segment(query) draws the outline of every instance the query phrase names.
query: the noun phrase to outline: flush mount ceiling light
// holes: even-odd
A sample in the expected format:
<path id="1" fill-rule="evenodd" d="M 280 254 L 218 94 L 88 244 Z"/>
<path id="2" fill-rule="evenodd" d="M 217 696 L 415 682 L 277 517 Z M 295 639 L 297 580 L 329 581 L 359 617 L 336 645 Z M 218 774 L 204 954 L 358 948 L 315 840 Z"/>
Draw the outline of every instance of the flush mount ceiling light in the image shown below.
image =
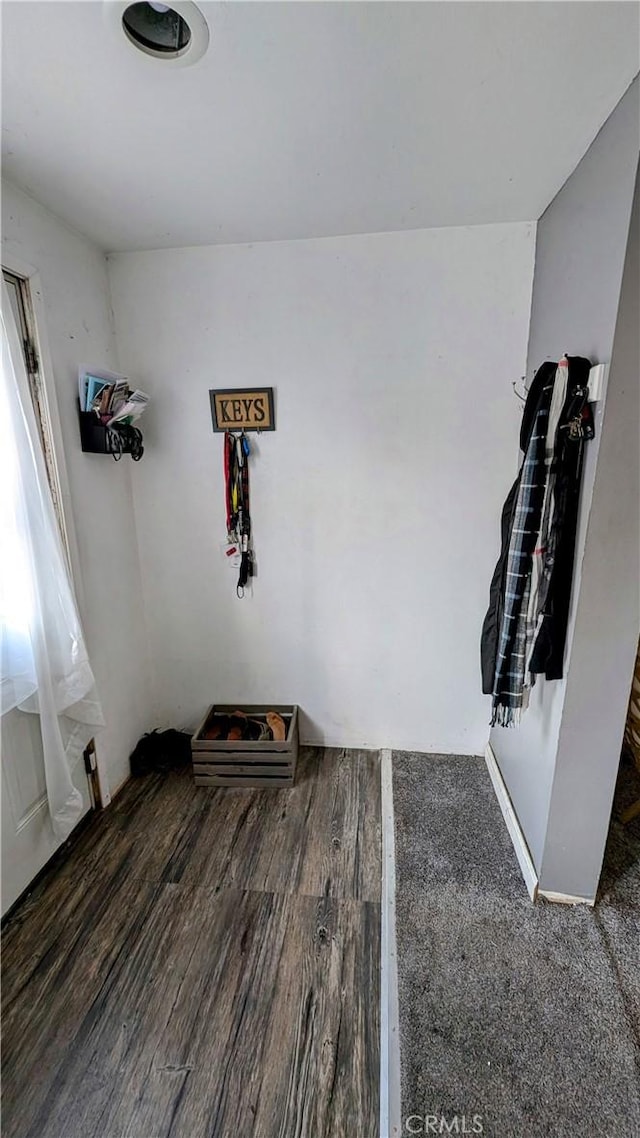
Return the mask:
<path id="1" fill-rule="evenodd" d="M 194 63 L 205 53 L 209 42 L 209 30 L 204 17 L 195 3 L 176 0 L 170 5 L 154 2 L 117 2 L 106 0 L 104 11 L 109 21 L 122 39 L 147 56 L 182 65 Z"/>

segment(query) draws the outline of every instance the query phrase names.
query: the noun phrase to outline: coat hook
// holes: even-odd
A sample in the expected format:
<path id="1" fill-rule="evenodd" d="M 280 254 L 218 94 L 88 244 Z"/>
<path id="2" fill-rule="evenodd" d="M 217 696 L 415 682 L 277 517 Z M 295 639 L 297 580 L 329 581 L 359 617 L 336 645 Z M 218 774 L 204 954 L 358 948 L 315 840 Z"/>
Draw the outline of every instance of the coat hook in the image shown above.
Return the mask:
<path id="1" fill-rule="evenodd" d="M 528 391 L 526 384 L 526 376 L 521 376 L 519 380 L 512 380 L 512 386 L 513 390 L 517 398 L 522 402 L 526 402 Z M 517 390 L 517 385 L 519 381 L 522 385 L 524 390 L 524 394 Z"/>

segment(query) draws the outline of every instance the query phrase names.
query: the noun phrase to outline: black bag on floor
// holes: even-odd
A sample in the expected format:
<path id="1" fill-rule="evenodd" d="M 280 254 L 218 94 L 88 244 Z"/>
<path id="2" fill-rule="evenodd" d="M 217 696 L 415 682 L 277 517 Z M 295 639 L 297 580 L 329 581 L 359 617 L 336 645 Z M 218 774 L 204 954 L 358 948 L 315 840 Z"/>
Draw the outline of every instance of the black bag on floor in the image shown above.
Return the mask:
<path id="1" fill-rule="evenodd" d="M 191 735 L 187 732 L 170 729 L 163 731 L 155 730 L 144 735 L 139 741 L 130 757 L 131 774 L 137 777 L 156 772 L 166 773 L 170 770 L 185 766 L 191 761 Z"/>

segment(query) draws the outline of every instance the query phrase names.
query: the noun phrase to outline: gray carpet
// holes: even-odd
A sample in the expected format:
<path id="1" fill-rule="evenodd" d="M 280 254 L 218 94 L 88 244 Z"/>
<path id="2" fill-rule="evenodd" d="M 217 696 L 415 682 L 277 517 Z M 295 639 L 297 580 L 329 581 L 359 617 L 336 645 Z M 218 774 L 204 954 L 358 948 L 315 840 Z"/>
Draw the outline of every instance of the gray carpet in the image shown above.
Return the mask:
<path id="1" fill-rule="evenodd" d="M 463 1124 L 493 1138 L 573 1138 L 585 1135 L 640 1137 L 640 818 L 626 828 L 613 821 L 597 908 L 530 903 L 483 759 L 395 753 L 392 762 L 396 828 L 397 914 L 403 1133 L 463 1132 Z M 635 773 L 627 763 L 619 781 L 616 809 L 640 793 Z"/>

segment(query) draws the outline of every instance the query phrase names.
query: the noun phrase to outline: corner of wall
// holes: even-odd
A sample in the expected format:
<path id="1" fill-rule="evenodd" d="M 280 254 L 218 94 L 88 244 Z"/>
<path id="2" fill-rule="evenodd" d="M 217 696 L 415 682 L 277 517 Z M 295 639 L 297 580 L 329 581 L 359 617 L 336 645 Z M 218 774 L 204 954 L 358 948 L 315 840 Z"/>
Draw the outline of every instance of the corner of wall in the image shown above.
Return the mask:
<path id="1" fill-rule="evenodd" d="M 533 232 L 533 245 L 531 263 L 531 269 L 528 305 L 529 317 L 527 327 L 526 368 L 526 375 L 530 378 L 530 373 L 533 366 L 533 362 L 530 357 L 531 334 L 532 322 L 533 296 L 536 266 L 539 219 L 531 223 Z"/>
<path id="2" fill-rule="evenodd" d="M 156 726 L 158 719 L 158 705 L 157 682 L 151 647 L 149 616 L 146 594 L 143 585 L 143 575 L 140 546 L 138 513 L 133 483 L 135 472 L 130 463 L 127 469 L 127 484 L 133 524 L 135 561 L 137 568 L 140 598 L 141 620 L 143 631 L 143 655 L 146 662 L 144 681 L 147 692 L 147 704 L 150 716 Z M 108 315 L 118 366 L 118 371 L 122 371 L 122 364 L 115 311 L 112 292 L 111 255 L 105 252 L 104 258 L 107 287 Z"/>

